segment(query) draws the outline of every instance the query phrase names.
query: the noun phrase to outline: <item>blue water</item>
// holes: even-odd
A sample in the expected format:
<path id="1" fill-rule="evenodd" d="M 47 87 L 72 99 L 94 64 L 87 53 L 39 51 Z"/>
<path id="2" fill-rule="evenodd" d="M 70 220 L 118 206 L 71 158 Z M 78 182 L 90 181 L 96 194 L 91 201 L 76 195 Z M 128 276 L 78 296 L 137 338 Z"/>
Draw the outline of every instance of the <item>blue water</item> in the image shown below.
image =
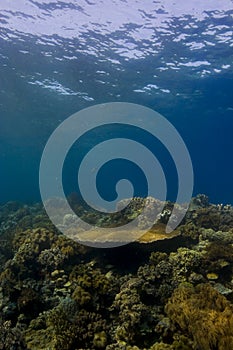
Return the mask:
<path id="1" fill-rule="evenodd" d="M 152 108 L 168 119 L 177 129 L 188 147 L 194 168 L 194 194 L 201 193 L 207 194 L 212 202 L 233 203 L 233 66 L 233 2 L 229 0 L 184 1 L 174 0 L 147 1 L 143 2 L 135 0 L 101 1 L 18 0 L 10 2 L 0 1 L 0 203 L 10 200 L 33 201 L 40 200 L 38 179 L 40 159 L 47 140 L 56 127 L 72 114 L 84 108 L 106 102 L 133 102 Z M 174 199 L 177 188 L 177 177 L 170 159 L 158 146 L 158 156 L 161 160 L 168 184 L 168 199 Z M 137 195 L 144 195 L 146 188 L 142 174 L 131 164 L 127 164 L 127 174 L 136 176 Z M 68 192 L 75 189 L 72 184 L 75 178 L 72 167 L 68 164 L 64 174 L 64 186 Z M 113 170 L 104 175 L 106 186 L 103 190 L 103 195 L 108 196 L 115 172 L 114 165 Z"/>

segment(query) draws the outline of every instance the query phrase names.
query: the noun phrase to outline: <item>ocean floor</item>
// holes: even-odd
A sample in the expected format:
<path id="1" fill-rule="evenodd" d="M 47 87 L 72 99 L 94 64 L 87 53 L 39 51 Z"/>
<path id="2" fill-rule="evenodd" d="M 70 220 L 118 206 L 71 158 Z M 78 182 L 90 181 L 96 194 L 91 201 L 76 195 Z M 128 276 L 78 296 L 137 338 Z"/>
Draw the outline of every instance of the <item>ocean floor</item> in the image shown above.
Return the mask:
<path id="1" fill-rule="evenodd" d="M 105 349 L 126 350 L 164 350 L 168 349 L 181 350 L 233 350 L 233 209 L 231 205 L 211 204 L 205 195 L 197 195 L 192 201 L 186 216 L 173 234 L 165 236 L 164 228 L 169 218 L 163 215 L 155 226 L 145 235 L 136 241 L 117 248 L 94 248 L 80 244 L 64 236 L 53 226 L 40 203 L 29 205 L 16 202 L 8 202 L 0 207 L 0 349 L 13 350 L 79 350 Z M 167 202 L 166 213 L 172 204 Z"/>

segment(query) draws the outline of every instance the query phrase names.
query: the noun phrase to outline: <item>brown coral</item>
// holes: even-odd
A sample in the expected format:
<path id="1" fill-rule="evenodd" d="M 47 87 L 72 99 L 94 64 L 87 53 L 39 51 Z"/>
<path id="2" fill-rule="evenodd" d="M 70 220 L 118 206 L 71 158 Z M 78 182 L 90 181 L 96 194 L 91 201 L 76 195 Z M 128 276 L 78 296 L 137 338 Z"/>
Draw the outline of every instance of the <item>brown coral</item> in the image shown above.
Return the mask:
<path id="1" fill-rule="evenodd" d="M 211 350 L 217 349 L 220 350 L 231 350 L 233 347 L 233 308 L 229 301 L 209 285 L 207 284 L 203 284 L 199 285 L 195 288 L 190 285 L 185 284 L 176 289 L 166 306 L 165 310 L 172 321 L 178 332 L 181 331 L 194 341 L 194 349 Z"/>

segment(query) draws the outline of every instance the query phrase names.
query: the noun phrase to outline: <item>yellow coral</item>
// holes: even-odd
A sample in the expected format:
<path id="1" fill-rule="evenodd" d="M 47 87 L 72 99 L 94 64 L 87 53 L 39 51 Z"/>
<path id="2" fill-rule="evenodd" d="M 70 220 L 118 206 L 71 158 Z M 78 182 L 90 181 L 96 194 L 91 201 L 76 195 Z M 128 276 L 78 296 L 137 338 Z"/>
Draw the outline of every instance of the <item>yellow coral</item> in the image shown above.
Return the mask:
<path id="1" fill-rule="evenodd" d="M 173 324 L 177 326 L 194 341 L 194 349 L 210 350 L 214 349 L 225 350 L 233 350 L 233 308 L 229 301 L 209 285 L 205 285 L 199 285 L 195 288 L 189 285 L 183 285 L 176 289 L 165 308 L 166 311 Z"/>

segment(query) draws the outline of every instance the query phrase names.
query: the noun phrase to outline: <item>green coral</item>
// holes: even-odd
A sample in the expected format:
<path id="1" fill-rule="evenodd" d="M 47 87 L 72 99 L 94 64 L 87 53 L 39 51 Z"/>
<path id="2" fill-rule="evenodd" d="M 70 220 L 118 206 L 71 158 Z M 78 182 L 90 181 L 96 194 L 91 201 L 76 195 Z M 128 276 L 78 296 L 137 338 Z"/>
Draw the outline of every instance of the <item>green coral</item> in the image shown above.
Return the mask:
<path id="1" fill-rule="evenodd" d="M 106 347 L 107 341 L 107 336 L 105 331 L 100 331 L 102 332 L 95 333 L 94 336 L 93 343 L 94 347 L 99 349 L 104 348 Z"/>
<path id="2" fill-rule="evenodd" d="M 103 274 L 99 268 L 93 268 L 92 263 L 84 265 L 85 264 L 80 264 L 73 268 L 70 274 L 69 279 L 72 284 L 73 293 L 72 296 L 78 304 L 82 306 L 87 304 L 91 307 L 97 309 L 103 309 L 109 306 L 113 300 L 115 294 L 118 289 L 118 284 L 116 279 L 114 275 L 110 274 Z"/>
<path id="3" fill-rule="evenodd" d="M 24 337 L 27 349 L 34 350 L 40 350 L 44 349 L 59 350 L 63 349 L 68 350 L 86 348 L 90 349 L 99 348 L 104 348 L 107 343 L 107 337 L 105 331 L 107 329 L 106 322 L 97 314 L 88 312 L 85 310 L 78 310 L 77 306 L 69 299 L 67 305 L 62 303 L 53 309 L 46 312 L 38 316 L 38 318 L 32 321 L 25 333 Z"/>
<path id="4" fill-rule="evenodd" d="M 28 329 L 25 333 L 25 341 L 28 349 L 33 350 L 38 350 L 47 349 L 56 350 L 60 349 L 69 350 L 74 342 L 77 335 L 77 331 L 74 324 L 69 321 L 68 316 L 61 308 L 56 308 L 48 312 L 38 318 L 37 322 L 32 322 Z"/>
<path id="5" fill-rule="evenodd" d="M 224 244 L 221 242 L 210 242 L 206 247 L 203 255 L 203 259 L 202 268 L 203 274 L 209 275 L 213 273 L 218 275 L 220 280 L 230 280 L 232 275 L 233 267 L 233 248 L 231 244 Z"/>
<path id="6" fill-rule="evenodd" d="M 92 298 L 91 294 L 89 292 L 85 291 L 85 289 L 80 286 L 77 286 L 72 294 L 72 298 L 81 306 L 83 306 L 89 304 L 91 302 Z"/>
<path id="7" fill-rule="evenodd" d="M 169 262 L 172 266 L 172 272 L 173 276 L 172 281 L 176 281 L 177 285 L 182 282 L 183 282 L 187 281 L 190 274 L 198 270 L 199 265 L 200 266 L 202 257 L 201 253 L 197 251 L 191 249 L 185 248 L 179 248 L 176 253 L 171 253 L 169 257 Z"/>
<path id="8" fill-rule="evenodd" d="M 181 336 L 178 335 L 176 340 L 174 340 L 172 344 L 167 344 L 163 342 L 156 343 L 148 350 L 193 350 L 192 342 L 190 342 L 190 340 L 184 336 L 181 335 Z"/>
<path id="9" fill-rule="evenodd" d="M 110 310 L 116 315 L 117 326 L 114 330 L 114 340 L 119 344 L 123 344 L 131 346 L 143 344 L 146 345 L 151 343 L 152 339 L 155 335 L 154 328 L 157 321 L 157 310 L 156 306 L 152 306 L 148 307 L 142 300 L 142 286 L 143 280 L 136 278 L 130 278 L 122 284 L 120 292 L 116 296 Z"/>
<path id="10" fill-rule="evenodd" d="M 155 343 L 151 348 L 150 346 L 150 350 L 174 350 L 173 346 L 169 344 L 166 344 L 162 342 L 158 342 L 160 343 Z"/>
<path id="11" fill-rule="evenodd" d="M 152 252 L 150 256 L 149 260 L 151 264 L 156 265 L 162 261 L 167 260 L 168 255 L 166 253 L 160 252 Z"/>
<path id="12" fill-rule="evenodd" d="M 0 349 L 7 350 L 16 349 L 21 350 L 19 349 L 23 349 L 24 345 L 23 344 L 23 338 L 22 333 L 23 329 L 17 324 L 13 326 L 11 321 L 9 320 L 3 320 L 0 316 Z"/>

